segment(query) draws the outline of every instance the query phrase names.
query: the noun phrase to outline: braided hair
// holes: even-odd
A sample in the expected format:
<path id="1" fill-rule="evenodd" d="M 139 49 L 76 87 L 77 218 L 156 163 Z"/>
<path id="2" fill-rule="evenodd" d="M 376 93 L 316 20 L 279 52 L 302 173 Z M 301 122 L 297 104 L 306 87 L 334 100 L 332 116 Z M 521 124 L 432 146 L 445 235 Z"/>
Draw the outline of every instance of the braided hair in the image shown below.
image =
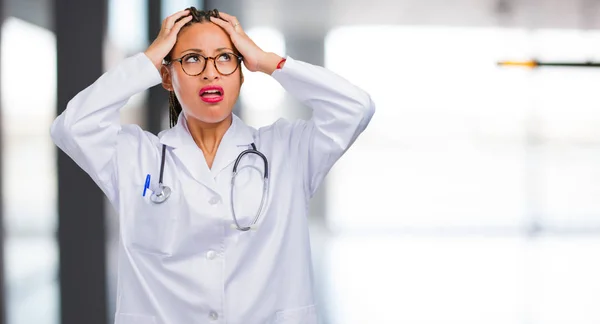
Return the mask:
<path id="1" fill-rule="evenodd" d="M 210 17 L 218 18 L 223 19 L 219 14 L 217 9 L 205 11 L 203 10 L 199 10 L 194 7 L 186 8 L 189 10 L 190 14 L 193 18 L 187 23 L 182 27 L 182 29 L 191 25 L 195 23 L 200 23 L 211 22 Z M 169 112 L 170 128 L 176 125 L 179 116 L 182 110 L 182 107 L 177 98 L 174 91 L 169 91 Z M 172 58 L 170 52 L 163 60 L 167 62 L 170 62 Z M 178 21 L 186 17 L 180 17 L 177 21 Z"/>

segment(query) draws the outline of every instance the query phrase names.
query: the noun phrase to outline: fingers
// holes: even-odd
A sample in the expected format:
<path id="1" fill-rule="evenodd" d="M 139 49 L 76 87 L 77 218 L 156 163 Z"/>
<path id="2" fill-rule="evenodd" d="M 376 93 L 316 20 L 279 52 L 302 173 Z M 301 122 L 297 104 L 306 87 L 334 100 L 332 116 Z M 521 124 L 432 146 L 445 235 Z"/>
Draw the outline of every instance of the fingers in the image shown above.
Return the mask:
<path id="1" fill-rule="evenodd" d="M 210 17 L 211 21 L 221 27 L 230 35 L 231 35 L 236 32 L 232 24 L 221 19 L 213 17 Z"/>
<path id="2" fill-rule="evenodd" d="M 163 28 L 168 30 L 172 29 L 175 24 L 176 20 L 180 18 L 185 16 L 189 14 L 189 10 L 186 9 L 178 12 L 166 18 L 163 22 Z"/>
<path id="3" fill-rule="evenodd" d="M 226 13 L 220 12 L 220 15 L 233 26 L 234 30 L 240 30 L 241 32 L 241 26 L 239 26 L 240 24 L 238 20 L 235 16 L 230 15 Z"/>
<path id="4" fill-rule="evenodd" d="M 223 12 L 219 11 L 219 15 L 221 16 L 227 21 L 233 24 L 237 23 L 237 21 L 236 17 L 233 16 Z"/>
<path id="5" fill-rule="evenodd" d="M 239 23 L 235 18 L 236 17 L 228 16 L 231 17 L 229 21 L 213 17 L 210 17 L 211 22 L 212 22 L 223 28 L 229 35 L 232 35 L 236 33 L 244 35 L 245 33 Z"/>
<path id="6" fill-rule="evenodd" d="M 183 26 L 194 18 L 190 15 L 186 17 L 185 17 L 177 22 L 170 31 L 176 35 L 177 35 Z"/>

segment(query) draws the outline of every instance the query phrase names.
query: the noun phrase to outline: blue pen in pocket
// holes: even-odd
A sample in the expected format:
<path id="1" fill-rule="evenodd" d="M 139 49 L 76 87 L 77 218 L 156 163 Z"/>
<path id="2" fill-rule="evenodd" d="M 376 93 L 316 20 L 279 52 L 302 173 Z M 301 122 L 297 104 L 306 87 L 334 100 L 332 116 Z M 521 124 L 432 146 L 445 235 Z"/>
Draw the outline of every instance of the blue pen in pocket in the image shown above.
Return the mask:
<path id="1" fill-rule="evenodd" d="M 150 184 L 151 175 L 147 174 L 144 187 L 143 191 L 143 195 L 141 196 L 145 197 L 145 195 L 148 188 L 149 190 Z"/>

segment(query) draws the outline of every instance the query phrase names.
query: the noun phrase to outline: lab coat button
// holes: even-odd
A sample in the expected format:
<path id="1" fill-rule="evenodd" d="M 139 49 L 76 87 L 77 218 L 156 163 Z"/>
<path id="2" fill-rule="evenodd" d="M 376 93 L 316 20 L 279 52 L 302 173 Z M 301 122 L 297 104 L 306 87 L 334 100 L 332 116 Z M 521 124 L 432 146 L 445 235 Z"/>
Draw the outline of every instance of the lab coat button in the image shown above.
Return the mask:
<path id="1" fill-rule="evenodd" d="M 206 253 L 206 258 L 210 260 L 214 259 L 216 255 L 216 252 L 211 250 Z"/>
<path id="2" fill-rule="evenodd" d="M 212 311 L 209 314 L 209 318 L 214 321 L 218 320 L 218 314 L 216 312 Z"/>
<path id="3" fill-rule="evenodd" d="M 209 204 L 214 205 L 218 203 L 219 202 L 219 198 L 217 197 L 213 197 L 209 200 Z"/>

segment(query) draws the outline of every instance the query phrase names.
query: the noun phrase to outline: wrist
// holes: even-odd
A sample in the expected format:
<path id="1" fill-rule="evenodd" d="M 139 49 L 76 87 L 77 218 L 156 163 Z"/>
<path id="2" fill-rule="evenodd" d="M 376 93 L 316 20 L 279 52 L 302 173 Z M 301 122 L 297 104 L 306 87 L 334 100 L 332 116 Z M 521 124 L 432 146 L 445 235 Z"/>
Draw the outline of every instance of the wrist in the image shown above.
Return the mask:
<path id="1" fill-rule="evenodd" d="M 150 52 L 149 51 L 145 51 L 144 53 L 157 69 L 158 70 L 160 71 L 161 70 L 162 62 L 162 58 L 156 58 L 156 55 L 154 55 Z"/>
<path id="2" fill-rule="evenodd" d="M 261 64 L 261 69 L 260 71 L 266 74 L 271 75 L 278 67 L 278 66 L 282 60 L 282 57 L 274 53 L 270 52 L 269 53 L 265 53 L 263 60 L 262 59 L 263 64 Z"/>

